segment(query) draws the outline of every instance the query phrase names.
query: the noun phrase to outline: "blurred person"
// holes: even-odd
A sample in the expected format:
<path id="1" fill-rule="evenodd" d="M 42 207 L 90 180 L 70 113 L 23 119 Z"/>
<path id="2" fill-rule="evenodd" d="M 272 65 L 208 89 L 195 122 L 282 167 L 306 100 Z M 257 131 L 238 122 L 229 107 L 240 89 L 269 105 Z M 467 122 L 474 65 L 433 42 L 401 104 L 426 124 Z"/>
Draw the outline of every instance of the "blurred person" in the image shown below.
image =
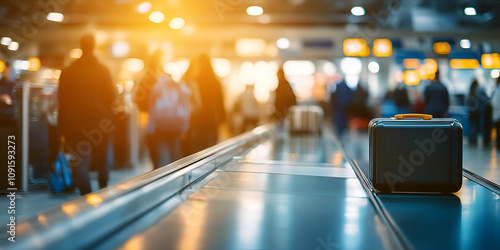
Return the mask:
<path id="1" fill-rule="evenodd" d="M 181 143 L 181 146 L 183 155 L 190 155 L 203 149 L 203 146 L 198 143 L 198 139 L 203 136 L 203 123 L 201 119 L 202 112 L 201 93 L 200 95 L 199 85 L 196 79 L 199 73 L 198 64 L 196 59 L 192 59 L 188 68 L 184 74 L 181 80 L 191 91 L 190 100 L 191 108 L 191 112 L 190 123 L 189 128 Z"/>
<path id="2" fill-rule="evenodd" d="M 361 83 L 358 83 L 355 91 L 353 92 L 352 97 L 348 105 L 348 120 L 350 128 L 361 129 L 367 129 L 370 121 L 372 117 L 372 110 L 368 107 L 367 102 L 369 98 L 369 94 L 367 90 L 363 87 Z"/>
<path id="3" fill-rule="evenodd" d="M 290 84 L 285 77 L 284 71 L 281 67 L 277 73 L 278 81 L 278 85 L 275 91 L 275 98 L 274 103 L 275 111 L 273 117 L 278 120 L 282 120 L 286 117 L 288 110 L 291 106 L 297 105 L 296 97 L 292 88 Z"/>
<path id="4" fill-rule="evenodd" d="M 335 91 L 331 93 L 330 103 L 333 121 L 336 128 L 337 135 L 341 135 L 347 127 L 348 119 L 348 107 L 352 101 L 353 91 L 349 87 L 344 79 L 337 84 Z"/>
<path id="5" fill-rule="evenodd" d="M 95 45 L 94 37 L 90 35 L 84 35 L 80 41 L 82 56 L 62 71 L 59 82 L 58 98 L 59 102 L 58 124 L 61 135 L 61 142 L 65 150 L 72 154 L 76 159 L 72 162 L 75 169 L 77 182 L 81 196 L 92 192 L 89 177 L 89 169 L 91 162 L 95 164 L 99 174 L 98 180 L 100 189 L 107 187 L 109 171 L 107 164 L 107 149 L 109 137 L 115 128 L 113 117 L 114 105 L 117 98 L 117 92 L 108 69 L 99 62 L 93 53 Z"/>
<path id="6" fill-rule="evenodd" d="M 487 127 L 488 123 L 487 119 L 488 120 L 492 120 L 487 117 L 487 105 L 488 107 L 490 101 L 486 93 L 485 89 L 480 86 L 477 80 L 474 80 L 471 85 L 467 99 L 467 104 L 469 115 L 470 132 L 469 137 L 469 142 L 473 145 L 477 144 L 477 136 L 483 128 L 483 141 L 486 146 L 490 143 L 490 139 L 485 137 L 491 137 L 487 131 L 487 130 L 491 130 L 491 125 Z M 491 118 L 491 111 L 488 115 Z"/>
<path id="7" fill-rule="evenodd" d="M 11 79 L 11 66 L 9 62 L 5 62 L 5 66 L 4 70 L 1 74 L 0 85 L 0 124 L 2 128 L 7 127 L 12 127 L 12 128 L 16 127 L 16 123 L 14 105 L 14 83 Z"/>
<path id="8" fill-rule="evenodd" d="M 440 77 L 439 70 L 435 73 L 435 77 L 427 87 L 424 92 L 424 100 L 425 104 L 424 113 L 429 114 L 436 118 L 444 118 L 446 112 L 447 112 L 449 105 L 449 94 L 447 88 L 439 81 Z"/>
<path id="9" fill-rule="evenodd" d="M 398 108 L 398 112 L 403 113 L 408 113 L 410 110 L 410 103 L 406 85 L 404 82 L 399 82 L 397 87 L 394 90 L 394 91 L 393 95 L 395 104 Z"/>
<path id="10" fill-rule="evenodd" d="M 190 111 L 190 106 L 189 102 L 190 90 L 185 84 L 175 82 L 170 75 L 164 72 L 161 66 L 162 52 L 157 49 L 151 56 L 144 70 L 144 74 L 135 92 L 135 100 L 141 111 L 147 110 L 148 114 L 148 121 L 146 131 L 146 140 L 154 169 L 159 168 L 181 158 L 181 139 L 184 133 L 189 129 Z"/>
<path id="11" fill-rule="evenodd" d="M 260 111 L 260 107 L 258 102 L 255 97 L 254 92 L 254 84 L 247 84 L 245 89 L 238 99 L 238 106 L 243 117 L 243 122 L 241 128 L 241 132 L 247 131 L 247 130 L 255 128 L 259 124 Z"/>
<path id="12" fill-rule="evenodd" d="M 198 58 L 198 74 L 195 81 L 198 83 L 202 106 L 200 114 L 200 119 L 203 125 L 203 135 L 198 142 L 205 148 L 209 147 L 216 144 L 218 140 L 218 135 L 219 127 L 225 119 L 224 97 L 221 84 L 214 72 L 211 62 L 208 56 L 203 54 Z"/>
<path id="13" fill-rule="evenodd" d="M 492 119 L 494 126 L 496 130 L 496 147 L 497 151 L 500 151 L 500 78 L 498 78 L 497 81 L 495 90 L 491 99 L 492 113 Z"/>
<path id="14" fill-rule="evenodd" d="M 5 140 L 0 148 L 0 159 L 5 160 L 0 166 L 1 166 L 0 170 L 4 173 L 5 179 L 0 181 L 1 184 L 0 189 L 6 190 L 9 186 L 7 184 L 7 166 L 6 162 L 8 158 L 8 149 L 9 143 L 6 141 L 15 142 L 13 143 L 19 142 L 21 138 L 18 137 L 17 122 L 15 115 L 14 83 L 11 79 L 11 66 L 9 62 L 5 62 L 5 66 L 4 70 L 1 74 L 0 85 L 0 137 Z M 10 146 L 14 146 L 11 143 Z"/>

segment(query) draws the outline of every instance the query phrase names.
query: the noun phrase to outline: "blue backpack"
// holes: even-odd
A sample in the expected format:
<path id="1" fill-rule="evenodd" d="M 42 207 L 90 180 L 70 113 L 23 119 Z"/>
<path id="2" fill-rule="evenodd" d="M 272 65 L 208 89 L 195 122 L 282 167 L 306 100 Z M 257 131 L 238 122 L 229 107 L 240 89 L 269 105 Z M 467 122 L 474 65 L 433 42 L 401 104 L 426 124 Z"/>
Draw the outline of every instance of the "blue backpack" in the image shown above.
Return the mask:
<path id="1" fill-rule="evenodd" d="M 62 152 L 58 153 L 58 154 L 54 169 L 54 173 L 50 176 L 50 189 L 55 192 L 58 193 L 63 191 L 67 188 L 71 187 L 73 183 L 72 176 L 72 171 L 69 162 Z"/>
<path id="2" fill-rule="evenodd" d="M 168 75 L 161 75 L 151 91 L 150 96 L 148 132 L 152 133 L 160 131 L 165 132 L 186 132 L 189 127 L 191 112 L 190 102 L 189 98 L 190 92 L 187 86 L 181 83 L 177 83 Z"/>

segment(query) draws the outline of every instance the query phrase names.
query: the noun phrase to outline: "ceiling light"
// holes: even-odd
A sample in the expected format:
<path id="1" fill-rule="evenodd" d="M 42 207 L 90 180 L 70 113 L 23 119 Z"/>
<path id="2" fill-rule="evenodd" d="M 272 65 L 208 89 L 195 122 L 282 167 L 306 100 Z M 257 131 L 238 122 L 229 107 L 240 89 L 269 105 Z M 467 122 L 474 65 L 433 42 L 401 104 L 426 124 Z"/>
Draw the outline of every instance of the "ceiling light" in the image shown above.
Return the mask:
<path id="1" fill-rule="evenodd" d="M 146 1 L 147 2 L 143 2 L 138 5 L 137 10 L 140 13 L 144 14 L 150 11 L 152 6 L 151 3 Z"/>
<path id="2" fill-rule="evenodd" d="M 152 12 L 149 16 L 149 20 L 155 23 L 159 23 L 163 22 L 165 18 L 164 14 L 158 11 L 156 11 Z"/>
<path id="3" fill-rule="evenodd" d="M 277 47 L 281 49 L 288 49 L 290 47 L 290 43 L 289 39 L 285 38 L 279 38 L 276 43 Z"/>
<path id="4" fill-rule="evenodd" d="M 46 20 L 57 22 L 62 22 L 64 18 L 64 15 L 61 13 L 53 12 L 49 12 L 51 13 L 48 13 L 46 18 L 48 19 Z"/>
<path id="5" fill-rule="evenodd" d="M 112 46 L 111 51 L 113 56 L 119 58 L 121 58 L 127 56 L 130 50 L 130 47 L 128 43 L 124 41 L 116 41 Z"/>
<path id="6" fill-rule="evenodd" d="M 185 23 L 184 19 L 178 17 L 173 19 L 172 19 L 169 24 L 170 28 L 178 30 L 178 29 L 182 29 L 184 27 Z"/>
<path id="7" fill-rule="evenodd" d="M 263 8 L 259 6 L 251 6 L 247 8 L 246 11 L 247 14 L 253 16 L 258 16 L 263 14 Z"/>
<path id="8" fill-rule="evenodd" d="M 8 46 L 12 41 L 10 37 L 2 37 L 0 41 L 0 44 Z"/>
<path id="9" fill-rule="evenodd" d="M 491 77 L 494 78 L 499 78 L 500 76 L 500 71 L 496 69 L 494 70 L 492 70 L 491 73 Z"/>
<path id="10" fill-rule="evenodd" d="M 370 72 L 376 74 L 374 73 L 378 73 L 380 69 L 380 65 L 377 62 L 373 61 L 368 64 L 368 68 Z"/>
<path id="11" fill-rule="evenodd" d="M 366 13 L 365 12 L 364 8 L 359 6 L 356 6 L 352 8 L 351 11 L 352 15 L 357 16 L 362 16 Z"/>
<path id="12" fill-rule="evenodd" d="M 460 46 L 464 49 L 468 49 L 471 48 L 471 43 L 469 39 L 462 39 L 460 42 Z"/>
<path id="13" fill-rule="evenodd" d="M 476 11 L 477 10 L 473 7 L 468 7 L 464 9 L 464 13 L 467 15 L 472 16 L 477 14 Z"/>
<path id="14" fill-rule="evenodd" d="M 19 43 L 15 42 L 11 42 L 8 46 L 8 49 L 12 51 L 17 51 L 19 47 Z"/>

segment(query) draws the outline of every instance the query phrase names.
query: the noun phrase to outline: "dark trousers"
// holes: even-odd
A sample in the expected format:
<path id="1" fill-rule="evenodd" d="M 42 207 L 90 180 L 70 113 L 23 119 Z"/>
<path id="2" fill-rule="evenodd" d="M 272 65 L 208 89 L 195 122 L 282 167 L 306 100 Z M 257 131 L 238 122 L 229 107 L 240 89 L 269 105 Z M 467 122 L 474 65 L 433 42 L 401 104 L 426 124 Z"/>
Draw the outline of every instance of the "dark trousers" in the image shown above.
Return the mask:
<path id="1" fill-rule="evenodd" d="M 70 141 L 66 147 L 64 147 L 65 151 L 69 151 L 76 159 L 71 163 L 74 170 L 76 183 L 77 183 L 81 195 L 85 195 L 92 192 L 89 173 L 91 164 L 94 166 L 92 168 L 98 170 L 98 181 L 100 189 L 107 187 L 107 184 L 109 176 L 109 169 L 107 163 L 107 154 L 109 135 L 103 135 L 103 139 L 100 143 L 94 144 L 85 139 L 75 140 Z M 71 150 L 67 150 L 69 146 Z"/>
<path id="2" fill-rule="evenodd" d="M 158 132 L 154 134 L 146 134 L 146 141 L 148 145 L 150 155 L 153 165 L 154 169 L 156 169 L 164 166 L 181 158 L 181 137 L 182 133 L 178 132 Z"/>
<path id="3" fill-rule="evenodd" d="M 477 143 L 477 136 L 479 132 L 480 126 L 480 113 L 469 113 L 469 128 L 470 126 L 469 133 L 469 143 L 472 145 L 476 145 Z"/>

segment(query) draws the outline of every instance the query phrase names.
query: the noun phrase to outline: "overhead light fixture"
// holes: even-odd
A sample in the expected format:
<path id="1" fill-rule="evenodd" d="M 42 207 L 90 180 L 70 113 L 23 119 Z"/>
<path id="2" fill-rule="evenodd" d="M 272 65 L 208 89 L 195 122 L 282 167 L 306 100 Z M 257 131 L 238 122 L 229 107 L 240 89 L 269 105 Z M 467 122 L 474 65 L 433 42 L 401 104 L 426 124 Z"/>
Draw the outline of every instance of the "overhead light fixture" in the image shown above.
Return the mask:
<path id="1" fill-rule="evenodd" d="M 183 19 L 179 17 L 172 19 L 169 24 L 170 28 L 178 30 L 183 28 L 185 24 L 185 23 L 184 19 Z"/>
<path id="2" fill-rule="evenodd" d="M 46 19 L 47 17 L 47 20 L 55 22 L 62 22 L 64 18 L 64 15 L 62 13 L 54 12 L 50 12 L 49 14 L 48 12 Z"/>
<path id="3" fill-rule="evenodd" d="M 357 16 L 361 16 L 365 15 L 365 11 L 363 7 L 357 6 L 356 6 L 351 9 L 351 11 L 352 15 Z"/>
<path id="4" fill-rule="evenodd" d="M 279 38 L 276 42 L 276 46 L 281 49 L 288 49 L 290 47 L 290 43 L 289 39 L 285 38 Z"/>
<path id="5" fill-rule="evenodd" d="M 12 39 L 9 37 L 2 37 L 0 41 L 0 44 L 7 46 L 11 44 L 10 43 L 12 42 Z"/>
<path id="6" fill-rule="evenodd" d="M 312 61 L 306 60 L 288 60 L 283 64 L 283 68 L 285 75 L 296 75 L 311 76 L 315 73 L 316 69 L 314 64 Z"/>
<path id="7" fill-rule="evenodd" d="M 464 49 L 468 49 L 471 48 L 471 43 L 469 39 L 462 39 L 460 42 L 460 46 Z"/>
<path id="8" fill-rule="evenodd" d="M 392 42 L 388 39 L 375 39 L 373 43 L 373 54 L 377 57 L 388 57 L 392 55 L 393 45 L 392 47 Z"/>
<path id="9" fill-rule="evenodd" d="M 117 58 L 121 58 L 127 56 L 130 50 L 130 47 L 128 43 L 124 41 L 117 41 L 112 45 L 111 52 L 113 56 Z"/>
<path id="10" fill-rule="evenodd" d="M 163 22 L 165 18 L 164 14 L 158 11 L 156 11 L 152 12 L 149 16 L 149 20 L 155 23 L 159 23 Z"/>
<path id="11" fill-rule="evenodd" d="M 19 48 L 19 43 L 17 42 L 13 42 L 15 41 L 11 42 L 8 46 L 8 49 L 12 51 L 17 51 Z"/>
<path id="12" fill-rule="evenodd" d="M 445 54 L 449 54 L 451 50 L 449 43 L 445 42 L 437 42 L 433 44 L 433 49 L 435 53 L 443 55 Z"/>
<path id="13" fill-rule="evenodd" d="M 499 78 L 500 76 L 500 71 L 496 69 L 494 70 L 492 70 L 491 73 L 491 77 L 497 79 L 495 78 Z"/>
<path id="14" fill-rule="evenodd" d="M 475 8 L 473 7 L 468 7 L 464 9 L 464 11 L 465 15 L 472 16 L 476 15 L 477 13 Z"/>
<path id="15" fill-rule="evenodd" d="M 404 72 L 404 83 L 407 85 L 418 85 L 420 82 L 420 75 L 418 71 L 416 70 L 407 70 L 405 71 Z"/>
<path id="16" fill-rule="evenodd" d="M 263 8 L 260 6 L 251 6 L 247 8 L 246 11 L 247 14 L 253 16 L 259 16 L 263 14 Z"/>
<path id="17" fill-rule="evenodd" d="M 143 2 L 138 5 L 137 10 L 140 13 L 144 14 L 150 11 L 152 6 L 152 4 L 151 3 L 146 1 L 147 2 Z"/>
<path id="18" fill-rule="evenodd" d="M 344 40 L 343 45 L 343 51 L 346 56 L 355 57 L 365 57 L 369 55 L 370 53 L 370 49 L 368 48 L 366 40 L 365 40 L 361 38 L 348 38 Z"/>
<path id="19" fill-rule="evenodd" d="M 375 74 L 379 72 L 380 68 L 380 66 L 377 62 L 373 61 L 368 64 L 368 68 L 370 72 Z"/>
<path id="20" fill-rule="evenodd" d="M 71 50 L 69 54 L 70 58 L 77 59 L 81 57 L 82 55 L 82 50 L 79 48 L 75 48 Z"/>
<path id="21" fill-rule="evenodd" d="M 31 57 L 27 60 L 29 64 L 28 71 L 38 71 L 40 69 L 41 65 L 40 59 L 36 57 Z"/>
<path id="22" fill-rule="evenodd" d="M 453 69 L 476 69 L 479 67 L 479 63 L 478 60 L 474 59 L 451 59 L 450 62 L 450 67 Z"/>
<path id="23" fill-rule="evenodd" d="M 142 71 L 144 67 L 144 63 L 142 60 L 135 58 L 129 58 L 125 60 L 123 66 L 126 70 L 134 72 L 138 72 Z"/>

